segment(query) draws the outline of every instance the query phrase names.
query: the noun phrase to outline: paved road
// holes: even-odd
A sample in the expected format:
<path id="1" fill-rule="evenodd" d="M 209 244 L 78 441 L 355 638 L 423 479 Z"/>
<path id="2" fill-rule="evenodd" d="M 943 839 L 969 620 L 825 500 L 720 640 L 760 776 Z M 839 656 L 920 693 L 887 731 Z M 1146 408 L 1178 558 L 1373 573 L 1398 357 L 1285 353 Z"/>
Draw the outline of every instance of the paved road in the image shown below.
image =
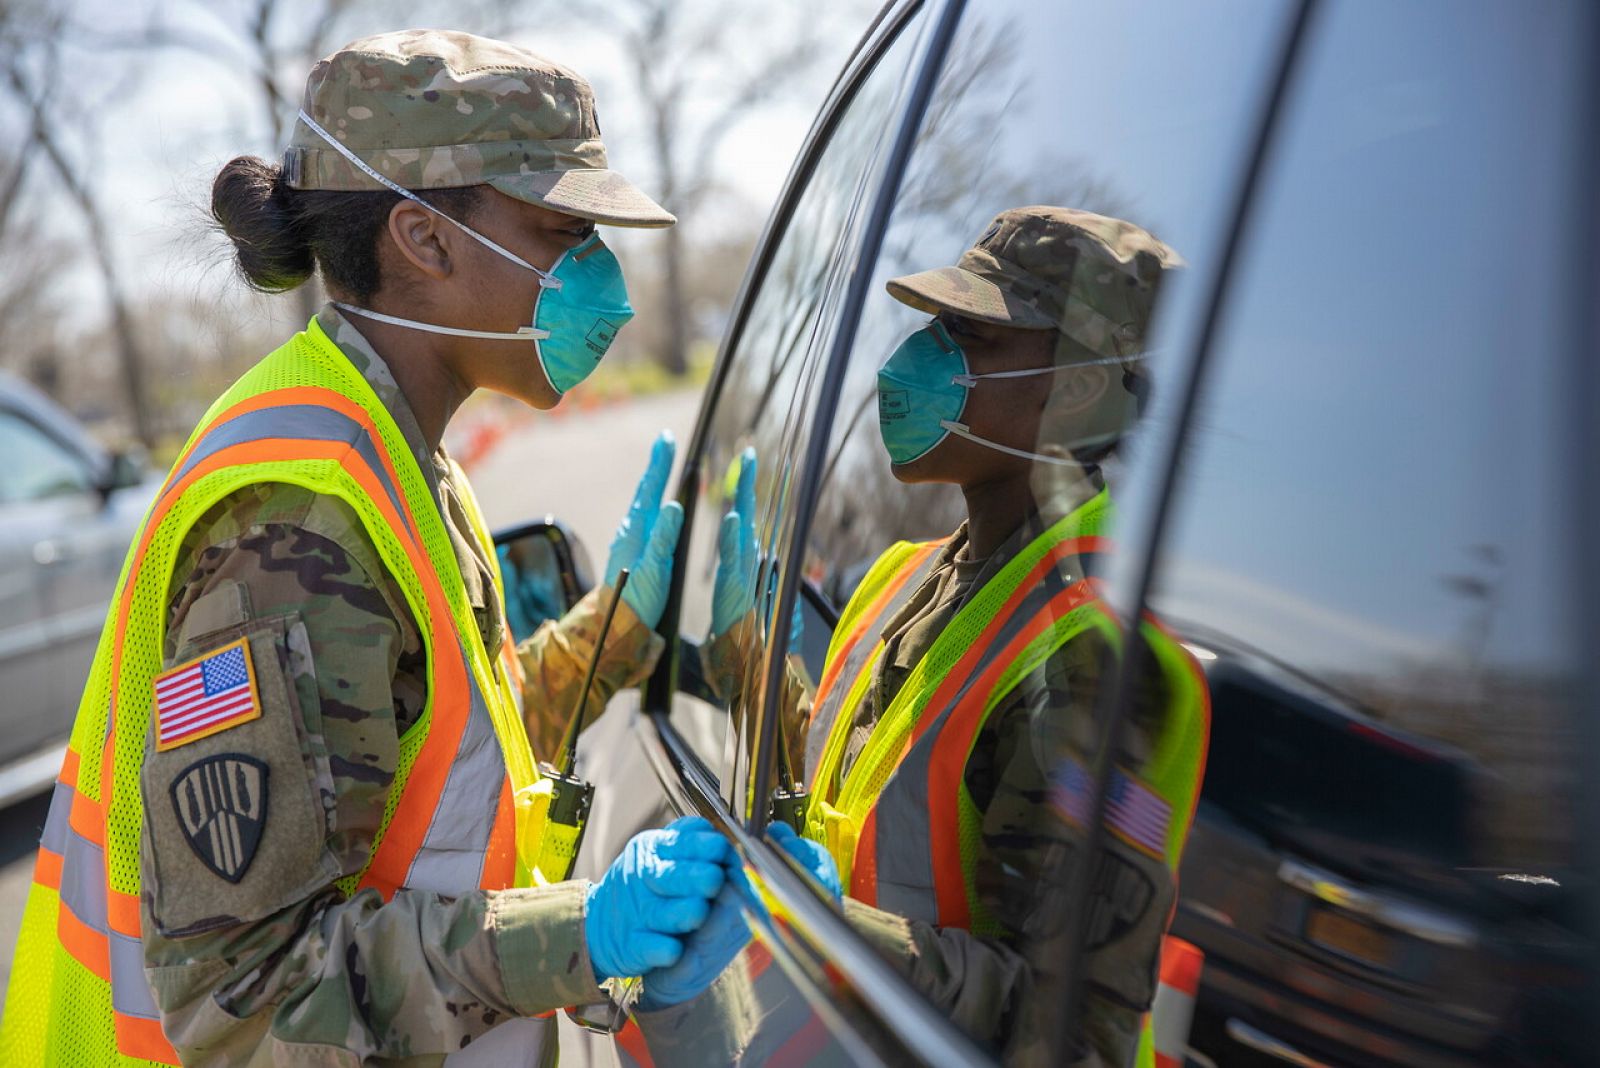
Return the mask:
<path id="1" fill-rule="evenodd" d="M 34 855 L 48 809 L 49 794 L 42 794 L 35 798 L 14 804 L 0 813 L 0 977 L 9 977 L 12 953 L 31 879 Z M 4 997 L 4 989 L 0 987 L 0 1003 Z"/>
<path id="2" fill-rule="evenodd" d="M 626 510 L 646 462 L 651 444 L 661 428 L 673 430 L 681 449 L 686 447 L 701 397 L 698 390 L 661 394 L 623 405 L 538 419 L 510 435 L 471 472 L 474 488 L 491 527 L 499 527 L 552 512 L 566 522 L 587 546 L 596 568 L 601 567 L 614 529 Z"/>
<path id="3" fill-rule="evenodd" d="M 627 507 L 655 434 L 664 427 L 675 431 L 681 446 L 687 442 L 699 404 L 699 392 L 686 390 L 592 411 L 537 418 L 507 436 L 473 473 L 473 483 L 490 525 L 498 527 L 553 511 L 588 545 L 596 568 L 601 568 L 612 531 Z M 48 806 L 47 794 L 0 811 L 0 998 L 1 1002 L 32 871 L 33 856 Z M 595 726 L 608 733 L 623 730 L 628 709 L 618 708 Z M 618 821 L 618 829 L 643 817 L 649 806 L 637 813 L 615 813 L 608 823 Z"/>

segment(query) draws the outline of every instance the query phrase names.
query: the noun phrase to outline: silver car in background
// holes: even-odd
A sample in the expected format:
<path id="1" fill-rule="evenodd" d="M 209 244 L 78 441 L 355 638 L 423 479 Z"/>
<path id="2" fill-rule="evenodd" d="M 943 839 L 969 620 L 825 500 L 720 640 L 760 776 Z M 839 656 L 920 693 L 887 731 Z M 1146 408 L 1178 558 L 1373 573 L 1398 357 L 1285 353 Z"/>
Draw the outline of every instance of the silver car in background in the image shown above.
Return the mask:
<path id="1" fill-rule="evenodd" d="M 15 376 L 0 374 L 0 555 L 0 807 L 47 787 L 57 772 L 102 625 L 129 544 L 160 483 L 136 455 L 106 450 L 68 412 Z"/>

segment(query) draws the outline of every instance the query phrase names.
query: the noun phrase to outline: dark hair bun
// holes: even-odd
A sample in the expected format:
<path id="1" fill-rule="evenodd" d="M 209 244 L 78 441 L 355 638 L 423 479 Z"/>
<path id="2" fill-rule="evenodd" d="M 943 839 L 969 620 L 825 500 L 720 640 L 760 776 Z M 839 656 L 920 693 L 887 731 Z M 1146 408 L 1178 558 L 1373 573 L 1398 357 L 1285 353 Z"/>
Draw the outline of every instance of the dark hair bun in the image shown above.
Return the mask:
<path id="1" fill-rule="evenodd" d="M 291 290 L 310 278 L 315 268 L 312 246 L 299 221 L 294 202 L 297 194 L 283 179 L 281 166 L 252 156 L 237 156 L 224 165 L 212 184 L 211 217 L 234 244 L 238 270 L 250 286 L 265 292 L 276 293 Z"/>

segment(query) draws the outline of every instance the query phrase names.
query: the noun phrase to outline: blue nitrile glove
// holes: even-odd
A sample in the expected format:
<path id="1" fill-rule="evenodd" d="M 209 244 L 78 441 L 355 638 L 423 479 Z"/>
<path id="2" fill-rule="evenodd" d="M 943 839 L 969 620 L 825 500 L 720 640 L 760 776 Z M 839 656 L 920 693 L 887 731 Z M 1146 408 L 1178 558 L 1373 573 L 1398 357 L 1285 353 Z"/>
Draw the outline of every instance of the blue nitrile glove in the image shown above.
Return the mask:
<path id="1" fill-rule="evenodd" d="M 684 941 L 683 953 L 676 964 L 651 971 L 645 975 L 639 1005 L 646 1010 L 656 1010 L 689 1001 L 707 989 L 748 943 L 751 937 L 742 906 L 743 898 L 730 882 L 725 885 L 713 904 L 706 922 Z"/>
<path id="2" fill-rule="evenodd" d="M 768 824 L 767 832 L 783 849 L 815 878 L 831 895 L 835 903 L 841 900 L 842 892 L 838 870 L 835 861 L 823 845 L 798 835 L 792 827 L 784 823 Z"/>
<path id="3" fill-rule="evenodd" d="M 588 889 L 585 936 L 597 983 L 618 977 L 632 977 L 677 963 L 684 951 L 682 936 L 691 934 L 704 923 L 726 879 L 724 864 L 730 855 L 727 841 L 702 817 L 682 817 L 661 830 L 643 831 L 630 840 L 599 882 Z"/>
<path id="4" fill-rule="evenodd" d="M 512 552 L 513 545 L 503 544 L 497 547 L 497 555 L 504 586 L 508 625 L 514 638 L 519 641 L 531 636 L 544 620 L 561 618 L 565 610 L 563 593 L 556 576 L 544 571 L 522 567 Z"/>
<path id="5" fill-rule="evenodd" d="M 604 575 L 604 582 L 614 589 L 619 572 L 624 568 L 631 570 L 629 579 L 622 598 L 648 627 L 655 629 L 664 611 L 670 580 L 674 553 L 683 518 L 682 508 L 677 502 L 661 503 L 673 462 L 676 447 L 671 432 L 663 430 L 653 445 L 648 466 L 638 485 L 628 512 L 617 528 L 610 549 Z"/>
<path id="6" fill-rule="evenodd" d="M 755 608 L 755 587 L 761 567 L 761 558 L 755 529 L 757 458 L 754 448 L 747 447 L 740 456 L 738 476 L 732 509 L 724 516 L 719 532 L 718 560 L 713 589 L 711 637 L 715 638 L 725 633 Z M 798 600 L 792 613 L 789 649 L 799 650 L 802 632 L 802 615 Z M 766 610 L 776 598 L 777 570 L 768 569 Z"/>
<path id="7" fill-rule="evenodd" d="M 718 558 L 713 590 L 711 635 L 715 637 L 725 633 L 752 610 L 754 603 L 754 586 L 759 559 L 755 528 L 755 488 L 757 457 L 754 448 L 746 448 L 741 455 L 738 479 L 732 509 L 724 516 L 719 533 Z"/>

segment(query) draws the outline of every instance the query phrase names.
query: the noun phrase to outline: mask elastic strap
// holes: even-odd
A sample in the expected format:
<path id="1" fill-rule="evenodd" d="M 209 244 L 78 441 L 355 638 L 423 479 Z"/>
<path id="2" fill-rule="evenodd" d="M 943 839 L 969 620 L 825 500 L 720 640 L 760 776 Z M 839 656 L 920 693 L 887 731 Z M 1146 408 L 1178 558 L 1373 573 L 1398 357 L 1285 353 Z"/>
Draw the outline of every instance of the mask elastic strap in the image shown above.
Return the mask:
<path id="1" fill-rule="evenodd" d="M 453 336 L 494 340 L 542 340 L 550 337 L 550 332 L 530 326 L 519 327 L 516 332 L 503 332 L 483 331 L 430 324 L 389 315 L 337 301 L 332 301 L 333 306 L 343 311 L 390 324 L 424 331 Z"/>
<path id="2" fill-rule="evenodd" d="M 1054 457 L 1009 447 L 972 434 L 964 424 L 948 420 L 941 420 L 939 425 L 947 431 L 965 439 L 1003 453 L 1029 460 L 1063 466 L 1085 466 L 1078 461 L 1068 458 Z"/>
<path id="3" fill-rule="evenodd" d="M 537 267 L 460 221 L 441 211 L 420 197 L 384 176 L 345 146 L 337 141 L 302 109 L 298 114 L 298 119 L 332 147 L 354 166 L 382 185 L 452 223 L 474 239 L 516 264 L 536 274 L 542 287 L 560 288 L 561 281 L 552 274 Z M 492 333 L 491 337 L 506 336 Z M 469 334 L 465 336 L 483 336 Z"/>
<path id="4" fill-rule="evenodd" d="M 1087 361 L 1078 361 L 1065 365 L 980 374 L 963 373 L 952 377 L 952 384 L 968 387 L 974 386 L 979 380 L 994 379 L 1009 379 L 1064 372 L 1081 367 L 1125 364 L 1149 358 L 1152 353 L 1139 353 L 1118 357 L 1110 357 Z"/>

